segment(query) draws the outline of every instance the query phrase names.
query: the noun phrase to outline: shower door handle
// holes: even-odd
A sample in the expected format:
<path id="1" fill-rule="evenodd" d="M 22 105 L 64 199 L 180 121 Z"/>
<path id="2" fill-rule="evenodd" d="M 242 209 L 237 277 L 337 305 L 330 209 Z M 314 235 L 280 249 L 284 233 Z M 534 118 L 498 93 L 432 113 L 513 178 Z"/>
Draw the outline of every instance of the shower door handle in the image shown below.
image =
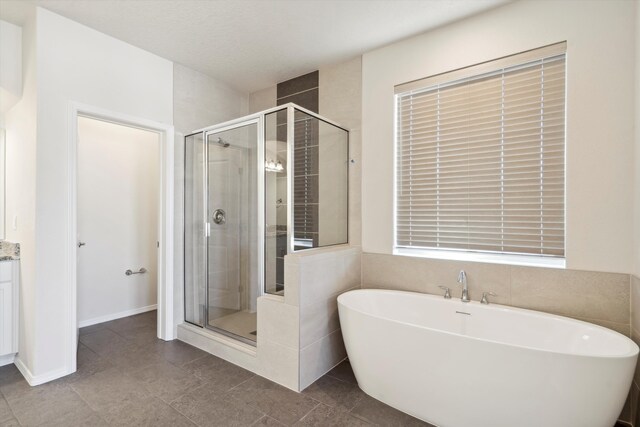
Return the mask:
<path id="1" fill-rule="evenodd" d="M 225 223 L 226 221 L 226 214 L 224 210 L 220 209 L 216 209 L 213 213 L 212 217 L 212 221 L 216 224 L 220 225 Z"/>

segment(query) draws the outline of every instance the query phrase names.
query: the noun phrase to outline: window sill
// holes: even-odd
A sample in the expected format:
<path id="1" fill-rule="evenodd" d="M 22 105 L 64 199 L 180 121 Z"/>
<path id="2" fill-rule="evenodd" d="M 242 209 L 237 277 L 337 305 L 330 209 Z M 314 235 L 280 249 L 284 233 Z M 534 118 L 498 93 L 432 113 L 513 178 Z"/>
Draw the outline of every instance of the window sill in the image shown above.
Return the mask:
<path id="1" fill-rule="evenodd" d="M 542 267 L 563 269 L 566 268 L 566 258 L 542 257 L 522 255 L 494 254 L 490 253 L 435 250 L 399 247 L 394 249 L 393 254 L 396 255 L 459 261 L 478 262 L 524 266 Z"/>

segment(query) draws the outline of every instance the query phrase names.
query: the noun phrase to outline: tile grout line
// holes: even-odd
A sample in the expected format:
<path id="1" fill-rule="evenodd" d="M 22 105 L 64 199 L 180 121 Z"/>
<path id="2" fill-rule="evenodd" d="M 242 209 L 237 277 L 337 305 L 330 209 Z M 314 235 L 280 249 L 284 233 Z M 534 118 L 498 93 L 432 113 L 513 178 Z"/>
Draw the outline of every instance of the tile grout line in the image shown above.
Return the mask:
<path id="1" fill-rule="evenodd" d="M 170 403 L 167 403 L 165 402 L 167 405 L 168 406 L 186 419 L 194 425 L 199 427 L 203 427 L 197 423 L 185 414 L 183 413 L 178 409 L 171 404 L 185 395 L 183 395 L 175 399 Z M 187 394 L 189 393 L 184 393 Z"/>
<path id="2" fill-rule="evenodd" d="M 262 420 L 267 417 L 269 416 L 265 414 L 266 415 L 264 415 L 253 423 L 252 422 L 251 426 L 255 426 L 256 425 Z"/>
<path id="3" fill-rule="evenodd" d="M 254 425 L 263 418 L 268 417 L 268 415 L 258 408 L 250 404 L 245 403 L 241 401 L 233 396 L 227 395 L 230 391 L 239 385 L 244 383 L 252 378 L 250 378 L 235 386 L 228 390 L 217 393 L 215 397 L 212 401 L 222 398 L 226 396 L 232 399 L 238 403 L 251 407 L 263 415 L 250 425 Z M 203 385 L 187 392 L 184 394 L 171 401 L 171 403 L 167 403 L 167 405 L 186 418 L 195 425 L 201 427 L 206 427 L 202 426 L 183 413 L 177 408 L 173 406 L 173 403 L 184 396 L 197 390 L 203 388 L 207 386 L 207 384 L 203 384 Z"/>
<path id="4" fill-rule="evenodd" d="M 183 364 L 178 365 L 172 362 L 167 360 L 167 362 L 172 364 L 177 367 L 182 368 L 184 371 L 184 366 L 188 364 L 192 363 L 206 357 L 210 355 L 211 354 L 206 353 L 205 354 L 187 362 L 181 363 Z"/>
<path id="5" fill-rule="evenodd" d="M 301 94 L 317 89 L 319 90 L 319 85 L 312 87 L 290 94 L 284 96 L 278 97 L 276 99 L 277 102 L 283 99 L 287 98 Z M 280 104 L 276 106 L 279 106 L 283 104 Z"/>
<path id="6" fill-rule="evenodd" d="M 330 377 L 331 378 L 339 381 L 346 384 L 354 385 L 359 388 L 357 382 L 355 383 L 336 377 L 335 376 L 330 374 L 330 371 L 325 374 L 325 375 Z"/>
<path id="7" fill-rule="evenodd" d="M 18 419 L 18 418 L 11 407 L 11 406 L 8 401 L 0 389 L 0 397 L 2 397 L 5 402 L 10 413 L 11 417 L 17 421 L 19 425 L 22 425 Z M 4 422 L 6 420 L 0 420 Z"/>
<path id="8" fill-rule="evenodd" d="M 72 392 L 76 394 L 81 401 L 85 403 L 90 410 L 100 419 L 106 423 L 109 424 L 101 415 L 96 409 L 91 406 L 73 386 L 73 384 L 67 384 L 67 386 Z M 93 376 L 93 374 L 89 376 L 89 377 Z"/>
<path id="9" fill-rule="evenodd" d="M 305 417 L 322 403 L 316 399 L 310 396 L 304 395 L 301 393 L 297 393 L 299 395 L 309 399 L 317 404 L 306 413 L 300 418 L 295 421 L 298 422 Z M 250 378 L 226 391 L 222 394 L 229 394 L 233 390 L 243 384 L 257 377 L 259 377 L 271 382 L 271 380 L 269 380 L 256 374 L 255 374 Z M 228 396 L 235 400 L 245 404 L 263 413 L 266 417 L 273 418 L 269 414 L 265 413 L 259 408 L 252 404 L 243 402 L 239 399 L 234 396 Z M 276 383 L 274 384 L 287 390 L 288 391 L 296 392 Z M 281 422 L 277 420 L 277 418 L 276 421 Z"/>
<path id="10" fill-rule="evenodd" d="M 240 386 L 240 385 L 244 384 L 249 381 L 253 379 L 258 375 L 250 371 L 248 371 L 252 373 L 252 376 L 234 386 L 223 392 L 224 393 L 228 393 L 233 390 Z M 260 377 L 263 378 L 265 377 Z"/>
<path id="11" fill-rule="evenodd" d="M 313 400 L 318 403 L 315 406 L 304 415 L 295 422 L 297 423 L 303 420 L 317 408 L 324 403 L 317 401 L 316 399 L 310 398 Z"/>

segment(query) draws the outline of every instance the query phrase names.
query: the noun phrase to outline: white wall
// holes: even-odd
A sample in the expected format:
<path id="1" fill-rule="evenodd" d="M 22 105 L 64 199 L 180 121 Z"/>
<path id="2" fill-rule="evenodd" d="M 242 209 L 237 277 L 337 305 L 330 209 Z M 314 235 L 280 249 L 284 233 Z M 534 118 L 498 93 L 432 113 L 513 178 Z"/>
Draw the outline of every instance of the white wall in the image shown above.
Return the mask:
<path id="1" fill-rule="evenodd" d="M 163 59 L 41 8 L 37 8 L 36 52 L 37 62 L 37 139 L 35 155 L 35 170 L 29 171 L 35 178 L 35 187 L 28 187 L 33 178 L 24 183 L 14 181 L 16 191 L 35 188 L 35 198 L 28 210 L 18 212 L 18 227 L 29 226 L 29 217 L 35 214 L 35 236 L 31 247 L 29 238 L 21 239 L 22 229 L 11 238 L 26 246 L 22 254 L 23 292 L 33 296 L 33 306 L 25 316 L 29 339 L 21 342 L 20 359 L 26 354 L 25 367 L 34 377 L 51 379 L 70 372 L 71 367 L 67 366 L 72 339 L 69 315 L 75 308 L 70 306 L 70 272 L 67 268 L 69 248 L 66 243 L 69 232 L 70 198 L 67 181 L 69 158 L 68 146 L 69 132 L 76 132 L 75 128 L 70 128 L 69 112 L 72 101 L 132 116 L 167 124 L 172 124 L 173 106 L 172 92 L 173 80 L 172 63 Z M 23 133 L 33 132 L 36 127 L 31 127 Z"/>
<path id="2" fill-rule="evenodd" d="M 174 276 L 174 313 L 175 319 L 184 319 L 183 295 L 184 291 L 184 154 L 184 136 L 189 134 L 194 130 L 237 118 L 248 114 L 249 95 L 237 91 L 215 79 L 178 64 L 174 64 L 173 96 L 174 101 L 175 153 L 174 159 L 175 167 L 175 194 L 174 241 L 175 245 Z"/>
<path id="3" fill-rule="evenodd" d="M 22 94 L 22 27 L 0 20 L 0 114 L 5 112 L 19 101 Z"/>
<path id="4" fill-rule="evenodd" d="M 155 306 L 157 302 L 157 257 L 159 194 L 159 134 L 152 132 L 88 118 L 80 117 L 78 121 L 78 239 L 87 244 L 78 250 L 78 269 L 77 288 L 78 322 L 81 327 L 132 314 Z M 148 273 L 128 276 L 123 273 L 128 269 L 138 271 L 143 266 Z"/>
<path id="5" fill-rule="evenodd" d="M 5 114 L 6 138 L 6 199 L 5 212 L 7 220 L 6 235 L 7 240 L 20 243 L 21 247 L 20 274 L 20 350 L 19 359 L 29 366 L 33 366 L 35 358 L 35 324 L 36 320 L 35 261 L 36 240 L 35 231 L 36 195 L 36 143 L 37 99 L 36 76 L 36 17 L 34 12 L 28 18 L 23 28 L 22 58 L 23 80 L 23 95 L 20 101 Z M 14 227 L 14 218 L 17 218 L 16 227 Z"/>
<path id="6" fill-rule="evenodd" d="M 522 1 L 512 3 L 476 16 L 368 53 L 363 56 L 363 252 L 391 253 L 393 246 L 393 103 L 394 85 L 561 41 L 567 40 L 567 205 L 566 254 L 567 268 L 628 273 L 632 270 L 633 232 L 633 191 L 629 183 L 633 182 L 633 131 L 634 91 L 629 89 L 634 83 L 634 2 L 626 1 L 555 2 Z"/>

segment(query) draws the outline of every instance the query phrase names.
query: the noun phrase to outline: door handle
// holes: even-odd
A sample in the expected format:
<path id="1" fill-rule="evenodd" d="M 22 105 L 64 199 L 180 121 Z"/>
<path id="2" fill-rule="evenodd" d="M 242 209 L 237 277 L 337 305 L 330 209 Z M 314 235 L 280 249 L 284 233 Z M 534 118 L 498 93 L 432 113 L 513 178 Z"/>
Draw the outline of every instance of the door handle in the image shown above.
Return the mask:
<path id="1" fill-rule="evenodd" d="M 87 244 L 84 242 L 78 242 L 77 246 L 78 246 L 79 249 L 81 247 Z"/>

